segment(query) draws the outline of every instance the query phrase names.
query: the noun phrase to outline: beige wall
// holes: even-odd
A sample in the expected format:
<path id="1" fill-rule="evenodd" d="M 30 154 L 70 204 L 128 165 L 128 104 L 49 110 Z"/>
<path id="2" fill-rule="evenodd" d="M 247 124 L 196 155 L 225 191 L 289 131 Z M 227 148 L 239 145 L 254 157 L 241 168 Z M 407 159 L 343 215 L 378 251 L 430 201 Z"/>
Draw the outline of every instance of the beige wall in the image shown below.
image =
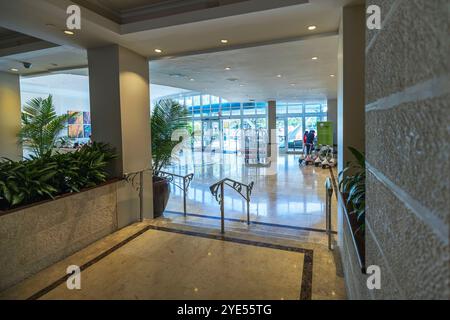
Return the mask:
<path id="1" fill-rule="evenodd" d="M 448 32 L 449 28 L 448 9 L 448 0 L 385 1 L 371 0 L 367 4 L 376 4 L 382 7 L 383 28 L 379 31 L 368 31 L 366 43 L 366 132 L 367 190 L 366 241 L 367 263 L 379 265 L 383 273 L 381 290 L 371 292 L 373 299 L 450 299 L 450 269 L 449 246 L 450 204 L 449 125 L 450 121 L 449 50 Z"/>
<path id="2" fill-rule="evenodd" d="M 333 122 L 333 144 L 337 144 L 337 118 L 337 99 L 328 99 L 327 102 L 327 120 L 331 122 Z"/>
<path id="3" fill-rule="evenodd" d="M 381 290 L 367 290 L 365 277 L 358 269 L 350 240 L 344 242 L 344 247 L 341 251 L 349 299 L 448 299 L 450 295 L 450 271 L 449 238 L 450 212 L 447 206 L 450 202 L 449 163 L 450 120 L 449 51 L 448 33 L 449 25 L 447 0 L 386 1 L 382 0 L 368 0 L 366 5 L 380 5 L 382 13 L 382 30 L 367 30 L 365 46 L 366 61 L 365 76 L 366 95 L 365 99 L 366 175 L 366 266 L 377 265 L 381 271 Z M 344 230 L 344 241 L 349 232 Z"/>
<path id="4" fill-rule="evenodd" d="M 20 98 L 20 86 L 19 75 L 11 74 L 0 72 L 0 157 L 6 157 L 14 160 L 18 160 L 22 158 L 22 147 L 18 145 L 16 136 L 20 128 L 21 103 Z"/>
<path id="5" fill-rule="evenodd" d="M 92 130 L 92 136 L 95 141 L 107 142 L 114 146 L 119 156 L 111 169 L 113 175 L 121 177 L 126 173 L 134 172 L 151 168 L 150 112 L 149 75 L 149 68 L 147 59 L 129 50 L 117 45 L 110 46 L 88 50 L 90 91 Z M 121 182 L 118 188 L 118 204 L 119 228 L 134 222 L 139 218 L 139 205 L 138 192 L 128 182 Z M 146 218 L 153 218 L 151 173 L 147 172 L 145 176 L 144 195 L 144 214 Z"/>

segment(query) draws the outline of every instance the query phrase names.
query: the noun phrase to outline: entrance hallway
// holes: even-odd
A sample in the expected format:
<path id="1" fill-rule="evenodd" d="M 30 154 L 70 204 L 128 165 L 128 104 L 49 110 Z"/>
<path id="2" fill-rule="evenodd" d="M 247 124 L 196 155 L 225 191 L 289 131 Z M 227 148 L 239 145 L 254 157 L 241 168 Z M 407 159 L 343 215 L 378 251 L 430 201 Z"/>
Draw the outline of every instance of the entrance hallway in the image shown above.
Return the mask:
<path id="1" fill-rule="evenodd" d="M 0 299 L 199 299 L 274 299 L 278 300 L 341 299 L 346 298 L 343 278 L 336 258 L 325 246 L 308 244 L 294 241 L 238 235 L 232 232 L 223 237 L 217 230 L 201 230 L 189 227 L 174 229 L 170 223 L 161 220 L 157 222 L 137 223 L 116 232 L 42 271 L 0 294 Z M 66 268 L 70 265 L 78 265 L 81 269 L 81 290 L 68 290 L 66 284 Z"/>
<path id="2" fill-rule="evenodd" d="M 246 202 L 236 191 L 229 187 L 225 188 L 225 225 L 225 229 L 233 228 L 237 230 L 244 230 L 256 233 L 272 233 L 277 235 L 299 237 L 306 241 L 325 243 L 327 238 L 324 232 L 326 227 L 325 208 L 326 204 L 325 181 L 331 174 L 329 169 L 317 168 L 313 166 L 299 166 L 298 155 L 288 154 L 278 155 L 276 175 L 268 175 L 268 169 L 245 167 L 243 156 L 234 154 L 217 154 L 208 158 L 200 153 L 195 153 L 195 163 L 203 163 L 203 165 L 185 167 L 176 165 L 166 170 L 181 175 L 191 173 L 195 174 L 187 196 L 187 219 L 182 215 L 183 209 L 183 192 L 178 188 L 172 187 L 168 206 L 164 216 L 177 223 L 220 228 L 220 207 L 209 188 L 214 183 L 224 178 L 230 178 L 245 183 L 254 182 L 250 205 L 250 217 L 251 225 L 247 227 Z M 336 230 L 336 198 L 332 197 L 332 230 Z"/>

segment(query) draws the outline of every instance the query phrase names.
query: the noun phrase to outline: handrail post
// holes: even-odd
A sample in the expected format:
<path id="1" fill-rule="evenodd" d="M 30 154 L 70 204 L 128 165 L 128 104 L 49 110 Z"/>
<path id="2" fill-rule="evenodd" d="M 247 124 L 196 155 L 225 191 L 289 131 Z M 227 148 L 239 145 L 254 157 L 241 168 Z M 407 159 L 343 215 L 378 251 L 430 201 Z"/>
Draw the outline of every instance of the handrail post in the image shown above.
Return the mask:
<path id="1" fill-rule="evenodd" d="M 184 215 L 186 218 L 187 214 L 186 197 L 186 180 L 187 179 L 183 178 L 183 203 Z"/>
<path id="2" fill-rule="evenodd" d="M 332 243 L 331 245 L 332 240 L 332 236 L 331 215 L 331 202 L 333 190 L 331 180 L 330 178 L 327 178 L 325 185 L 326 189 L 326 233 L 328 237 L 328 249 L 332 251 Z"/>
<path id="3" fill-rule="evenodd" d="M 247 199 L 246 197 L 247 207 L 247 225 L 250 225 L 250 200 L 249 189 L 248 187 L 246 188 L 247 194 Z"/>
<path id="4" fill-rule="evenodd" d="M 143 216 L 143 196 L 144 180 L 144 176 L 143 171 L 140 171 L 139 176 L 140 174 L 140 180 L 139 195 L 140 211 L 139 209 L 140 215 L 140 220 L 142 223 L 144 219 Z"/>
<path id="5" fill-rule="evenodd" d="M 223 235 L 225 231 L 224 228 L 224 182 L 223 180 L 220 186 L 221 197 L 220 198 L 221 202 L 220 200 L 221 218 L 221 232 Z"/>

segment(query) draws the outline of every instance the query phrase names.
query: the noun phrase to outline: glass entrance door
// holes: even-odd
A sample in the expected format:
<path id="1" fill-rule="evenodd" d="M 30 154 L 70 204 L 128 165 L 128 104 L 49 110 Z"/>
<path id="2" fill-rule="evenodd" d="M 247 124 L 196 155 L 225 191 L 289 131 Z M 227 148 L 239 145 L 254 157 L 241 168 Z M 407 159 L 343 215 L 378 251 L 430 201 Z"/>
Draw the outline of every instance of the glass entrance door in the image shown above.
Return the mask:
<path id="1" fill-rule="evenodd" d="M 241 119 L 222 119 L 223 135 L 223 153 L 238 153 L 240 145 L 240 131 Z"/>
<path id="2" fill-rule="evenodd" d="M 287 119 L 287 130 L 288 152 L 299 152 L 302 150 L 303 144 L 303 128 L 302 121 L 303 121 L 302 117 L 290 117 L 288 118 Z"/>
<path id="3" fill-rule="evenodd" d="M 286 126 L 285 122 L 286 122 L 284 118 L 280 119 L 277 119 L 276 123 L 277 137 L 278 141 L 277 141 L 280 153 L 281 152 L 282 153 L 286 152 L 286 133 L 285 126 Z"/>

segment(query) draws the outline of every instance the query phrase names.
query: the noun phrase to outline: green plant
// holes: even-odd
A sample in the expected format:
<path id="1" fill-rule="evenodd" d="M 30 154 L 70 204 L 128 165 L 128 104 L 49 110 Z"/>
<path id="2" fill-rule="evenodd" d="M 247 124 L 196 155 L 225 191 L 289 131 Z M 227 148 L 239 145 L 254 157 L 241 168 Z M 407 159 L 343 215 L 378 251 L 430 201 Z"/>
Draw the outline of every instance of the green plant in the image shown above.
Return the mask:
<path id="1" fill-rule="evenodd" d="M 0 162 L 0 209 L 6 209 L 39 201 L 51 198 L 61 194 L 72 192 L 78 192 L 84 188 L 92 187 L 104 181 L 108 178 L 106 171 L 107 164 L 115 157 L 114 151 L 107 145 L 100 143 L 94 143 L 90 146 L 84 146 L 75 152 L 67 153 L 57 153 L 53 155 L 47 153 L 40 157 L 34 156 L 27 160 L 15 161 L 3 158 Z"/>
<path id="2" fill-rule="evenodd" d="M 365 163 L 365 154 L 352 147 L 348 148 L 353 155 L 356 161 L 350 161 L 347 165 L 339 174 L 339 188 L 341 192 L 346 195 L 346 199 L 347 205 L 351 205 L 352 210 L 349 214 L 356 214 L 359 225 L 358 230 L 363 231 L 365 227 L 365 180 L 366 176 Z"/>
<path id="3" fill-rule="evenodd" d="M 172 141 L 172 135 L 176 129 L 184 129 L 188 130 L 189 126 L 186 118 L 188 114 L 187 109 L 176 101 L 169 99 L 159 101 L 155 104 L 151 119 L 152 151 L 153 164 L 152 165 L 153 172 L 156 173 L 166 166 L 170 163 L 172 151 L 179 141 Z"/>
<path id="4" fill-rule="evenodd" d="M 22 120 L 22 127 L 18 135 L 19 141 L 21 143 L 30 146 L 36 156 L 41 157 L 48 153 L 50 153 L 60 138 L 58 138 L 59 133 L 63 130 L 67 122 L 71 119 L 77 116 L 77 114 L 71 114 L 57 115 L 54 108 L 52 96 L 50 94 L 47 99 L 35 98 L 27 102 L 27 104 L 23 107 L 23 111 L 21 116 Z"/>

